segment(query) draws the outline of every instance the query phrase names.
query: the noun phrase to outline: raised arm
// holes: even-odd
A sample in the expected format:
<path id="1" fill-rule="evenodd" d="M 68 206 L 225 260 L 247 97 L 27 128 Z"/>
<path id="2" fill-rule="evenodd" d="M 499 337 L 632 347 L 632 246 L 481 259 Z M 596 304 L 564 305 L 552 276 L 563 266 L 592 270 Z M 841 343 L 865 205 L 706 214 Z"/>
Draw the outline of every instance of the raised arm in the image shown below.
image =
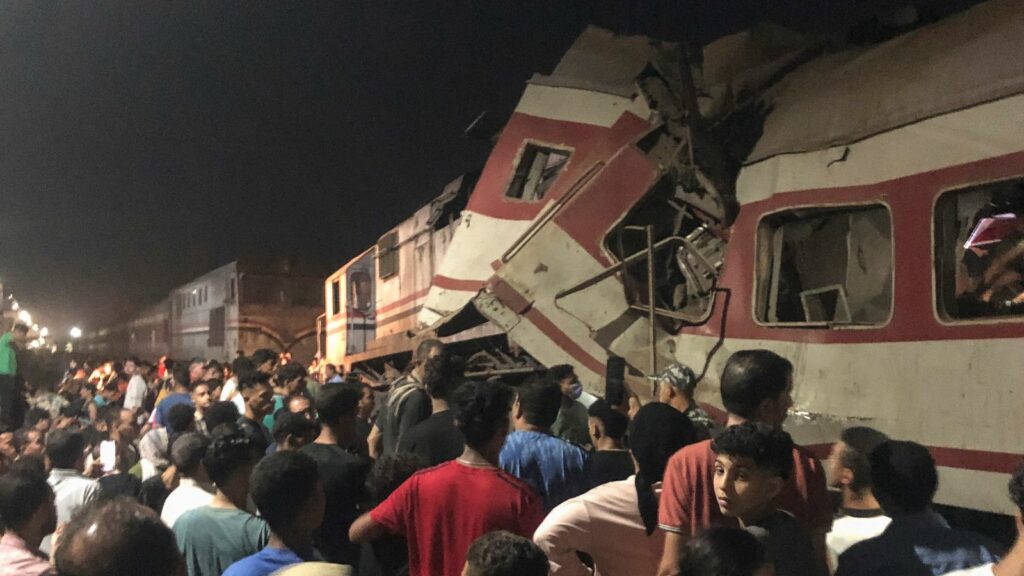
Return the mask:
<path id="1" fill-rule="evenodd" d="M 385 536 L 388 532 L 384 525 L 378 523 L 372 519 L 371 514 L 368 512 L 360 516 L 351 526 L 349 530 L 349 538 L 351 542 L 360 544 L 370 542 Z"/>

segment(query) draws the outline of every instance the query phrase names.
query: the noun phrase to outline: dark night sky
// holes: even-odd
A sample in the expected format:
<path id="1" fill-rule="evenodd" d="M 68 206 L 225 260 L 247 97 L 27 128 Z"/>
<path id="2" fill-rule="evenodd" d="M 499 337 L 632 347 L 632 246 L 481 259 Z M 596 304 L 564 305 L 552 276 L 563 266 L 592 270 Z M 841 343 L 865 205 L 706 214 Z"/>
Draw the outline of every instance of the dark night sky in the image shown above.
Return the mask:
<path id="1" fill-rule="evenodd" d="M 481 110 L 507 114 L 532 72 L 549 72 L 586 23 L 629 12 L 620 1 L 604 11 L 589 1 L 401 2 L 156 2 L 127 0 L 97 3 L 6 2 L 0 25 L 0 277 L 39 320 L 60 331 L 77 322 L 89 328 L 160 299 L 174 286 L 242 254 L 301 255 L 320 273 L 335 269 L 440 190 L 448 180 L 482 165 L 490 145 L 465 139 L 461 131 Z M 707 39 L 765 17 L 830 29 L 888 0 L 861 0 L 840 9 L 840 0 L 775 2 L 769 15 L 763 1 L 693 0 L 680 28 L 691 27 Z M 686 5 L 665 0 L 644 5 L 641 16 L 657 21 L 659 5 Z"/>

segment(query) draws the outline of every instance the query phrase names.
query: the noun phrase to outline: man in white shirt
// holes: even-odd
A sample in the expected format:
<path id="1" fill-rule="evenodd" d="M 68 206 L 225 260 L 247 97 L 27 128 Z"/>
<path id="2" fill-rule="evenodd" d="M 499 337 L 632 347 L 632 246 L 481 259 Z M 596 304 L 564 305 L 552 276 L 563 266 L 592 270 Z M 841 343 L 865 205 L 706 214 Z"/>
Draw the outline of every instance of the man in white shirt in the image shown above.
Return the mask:
<path id="1" fill-rule="evenodd" d="M 126 391 L 124 399 L 124 409 L 135 410 L 142 408 L 148 388 L 144 375 L 148 372 L 149 368 L 147 364 L 138 362 L 135 358 L 130 358 L 124 363 L 125 373 L 131 375 Z"/>
<path id="2" fill-rule="evenodd" d="M 664 403 L 650 403 L 639 410 L 630 426 L 630 447 L 637 473 L 625 480 L 606 483 L 556 506 L 543 521 L 534 534 L 534 541 L 548 556 L 552 576 L 624 576 L 636 574 L 654 574 L 658 568 L 664 543 L 664 532 L 657 529 L 658 502 L 662 477 L 669 458 L 679 449 L 698 440 L 697 430 L 691 421 L 681 412 Z M 580 561 L 578 553 L 588 554 L 593 560 L 593 572 Z"/>
<path id="3" fill-rule="evenodd" d="M 171 460 L 180 475 L 180 481 L 178 487 L 168 495 L 161 512 L 161 519 L 168 527 L 172 527 L 177 519 L 187 511 L 204 506 L 209 505 L 213 498 L 215 489 L 208 476 L 202 461 L 209 445 L 209 439 L 197 433 L 187 433 L 176 439 L 171 449 Z"/>
<path id="4" fill-rule="evenodd" d="M 833 526 L 826 538 L 829 556 L 830 570 L 835 572 L 839 555 L 852 545 L 880 534 L 891 523 L 891 518 L 885 515 L 873 494 L 871 483 L 870 452 L 889 439 L 886 435 L 869 427 L 851 427 L 842 432 L 840 441 L 834 444 L 828 461 L 831 485 L 842 492 L 842 515 L 833 522 Z"/>
<path id="5" fill-rule="evenodd" d="M 1011 576 L 1024 574 L 1024 466 L 1020 466 L 1014 474 L 1009 484 L 1009 491 L 1011 499 L 1016 506 L 1015 521 L 1017 536 L 1013 546 L 998 563 L 987 563 L 973 568 L 949 572 L 944 576 Z"/>
<path id="6" fill-rule="evenodd" d="M 244 356 L 240 356 L 232 362 L 231 369 L 232 375 L 223 385 L 219 399 L 221 401 L 230 401 L 234 403 L 240 414 L 245 413 L 245 402 L 238 389 L 239 378 L 241 374 L 248 373 L 255 371 L 255 367 L 250 359 Z"/>
<path id="7" fill-rule="evenodd" d="M 67 523 L 79 508 L 99 498 L 100 494 L 99 482 L 81 475 L 84 469 L 86 456 L 85 450 L 86 444 L 84 437 L 79 433 L 57 428 L 48 434 L 46 445 L 48 458 L 53 466 L 47 480 L 54 492 L 58 525 Z M 40 548 L 49 553 L 52 535 L 47 535 Z"/>

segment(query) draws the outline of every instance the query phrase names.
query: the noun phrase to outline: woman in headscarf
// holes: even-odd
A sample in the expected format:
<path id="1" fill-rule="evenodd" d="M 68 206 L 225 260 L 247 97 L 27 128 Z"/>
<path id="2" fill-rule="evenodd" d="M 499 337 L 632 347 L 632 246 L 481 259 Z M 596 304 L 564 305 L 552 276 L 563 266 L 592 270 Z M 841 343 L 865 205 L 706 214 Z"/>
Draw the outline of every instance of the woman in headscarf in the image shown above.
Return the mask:
<path id="1" fill-rule="evenodd" d="M 652 403 L 640 408 L 630 426 L 629 442 L 637 473 L 628 479 L 604 484 L 580 496 L 570 499 L 553 509 L 535 533 L 534 540 L 549 557 L 552 576 L 594 575 L 599 576 L 620 576 L 657 573 L 664 540 L 663 532 L 656 530 L 661 481 L 668 459 L 679 449 L 696 441 L 697 433 L 691 421 L 679 411 L 663 403 Z M 593 560 L 593 573 L 580 559 L 581 553 Z"/>

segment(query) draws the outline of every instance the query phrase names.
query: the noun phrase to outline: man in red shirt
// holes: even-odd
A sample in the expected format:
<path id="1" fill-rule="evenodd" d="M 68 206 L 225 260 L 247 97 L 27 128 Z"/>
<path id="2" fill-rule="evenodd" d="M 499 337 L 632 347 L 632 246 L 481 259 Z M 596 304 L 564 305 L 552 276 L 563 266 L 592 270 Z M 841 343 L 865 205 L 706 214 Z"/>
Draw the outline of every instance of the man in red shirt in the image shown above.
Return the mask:
<path id="1" fill-rule="evenodd" d="M 658 576 L 677 576 L 681 548 L 688 538 L 711 525 L 736 525 L 735 519 L 722 516 L 714 491 L 714 465 L 716 456 L 708 440 L 682 448 L 670 459 L 664 477 L 663 490 L 659 505 L 659 527 L 666 531 L 666 540 Z M 737 352 L 730 357 L 719 380 L 723 404 L 728 412 L 727 427 L 749 421 L 760 422 L 780 429 L 792 404 L 792 363 L 768 350 L 746 350 Z M 825 567 L 825 536 L 831 526 L 832 508 L 828 494 L 823 466 L 811 453 L 798 446 L 793 446 L 793 472 L 775 500 L 776 507 L 792 514 L 811 537 L 821 568 Z"/>
<path id="2" fill-rule="evenodd" d="M 499 468 L 499 455 L 509 428 L 509 413 L 513 393 L 504 385 L 497 382 L 466 383 L 454 393 L 452 400 L 456 423 L 466 440 L 465 450 L 459 458 L 415 474 L 372 511 L 360 517 L 352 526 L 349 533 L 351 541 L 358 543 L 368 542 L 388 534 L 407 537 L 410 576 L 459 576 L 464 567 L 469 546 L 478 537 L 495 530 L 505 530 L 530 539 L 543 518 L 541 499 L 528 485 Z"/>

